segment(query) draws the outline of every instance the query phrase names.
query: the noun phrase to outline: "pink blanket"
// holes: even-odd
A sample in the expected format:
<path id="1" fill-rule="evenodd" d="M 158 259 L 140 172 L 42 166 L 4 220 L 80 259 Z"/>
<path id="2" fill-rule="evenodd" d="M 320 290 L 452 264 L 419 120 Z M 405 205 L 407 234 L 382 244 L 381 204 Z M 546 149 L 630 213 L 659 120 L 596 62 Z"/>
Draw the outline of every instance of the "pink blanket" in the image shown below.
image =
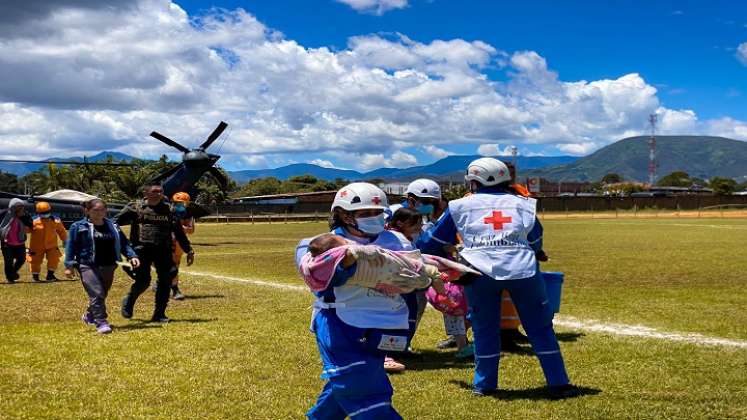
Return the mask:
<path id="1" fill-rule="evenodd" d="M 377 267 L 379 273 L 389 273 L 390 275 L 383 274 L 377 281 L 371 282 L 363 281 L 360 285 L 372 288 L 388 294 L 406 293 L 422 286 L 422 279 L 425 274 L 423 269 L 425 264 L 433 266 L 440 272 L 440 278 L 445 281 L 453 281 L 467 273 L 480 274 L 474 270 L 456 262 L 432 255 L 422 255 L 417 251 L 392 251 L 377 247 L 367 246 L 367 248 L 373 248 L 384 257 L 384 267 Z M 334 275 L 336 268 L 344 258 L 350 245 L 330 249 L 317 257 L 313 257 L 308 253 L 301 258 L 300 270 L 305 282 L 312 291 L 317 292 L 324 290 L 328 287 Z M 358 271 L 371 273 L 367 259 L 358 259 L 359 266 Z M 412 281 L 408 284 L 403 284 L 403 272 L 412 272 Z M 393 282 L 389 277 L 397 277 Z M 400 275 L 391 275 L 398 271 Z M 353 280 L 357 280 L 358 276 L 354 276 Z"/>

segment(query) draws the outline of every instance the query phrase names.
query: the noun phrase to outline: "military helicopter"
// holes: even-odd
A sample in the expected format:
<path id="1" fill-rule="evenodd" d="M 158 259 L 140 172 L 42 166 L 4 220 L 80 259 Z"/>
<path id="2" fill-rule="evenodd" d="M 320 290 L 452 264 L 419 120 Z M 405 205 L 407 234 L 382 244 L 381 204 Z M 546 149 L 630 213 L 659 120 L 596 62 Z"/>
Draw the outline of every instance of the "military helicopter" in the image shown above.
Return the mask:
<path id="1" fill-rule="evenodd" d="M 197 194 L 196 183 L 207 173 L 214 177 L 222 189 L 226 189 L 228 182 L 226 178 L 215 166 L 216 162 L 220 159 L 219 155 L 207 153 L 207 148 L 214 143 L 227 127 L 227 123 L 222 121 L 201 145 L 191 150 L 171 139 L 155 131 L 151 132 L 150 136 L 183 152 L 182 162 L 174 167 L 155 176 L 149 181 L 162 183 L 165 197 L 170 197 L 177 192 L 187 192 L 194 198 Z M 36 196 L 32 195 L 24 195 L 0 191 L 0 208 L 7 208 L 11 199 L 18 198 L 26 202 L 27 210 L 33 214 L 35 202 L 40 201 L 49 202 L 52 207 L 52 212 L 60 217 L 66 226 L 85 216 L 81 205 L 92 196 L 74 191 L 61 191 L 60 194 L 50 193 Z M 1 160 L 5 162 L 12 162 L 77 165 L 135 166 L 127 163 L 115 163 L 87 162 L 84 158 L 84 162 L 68 161 L 39 161 L 17 160 Z M 190 212 L 193 217 L 198 218 L 210 214 L 208 209 L 193 203 L 190 207 Z M 122 203 L 108 203 L 109 216 L 114 217 L 125 204 Z"/>

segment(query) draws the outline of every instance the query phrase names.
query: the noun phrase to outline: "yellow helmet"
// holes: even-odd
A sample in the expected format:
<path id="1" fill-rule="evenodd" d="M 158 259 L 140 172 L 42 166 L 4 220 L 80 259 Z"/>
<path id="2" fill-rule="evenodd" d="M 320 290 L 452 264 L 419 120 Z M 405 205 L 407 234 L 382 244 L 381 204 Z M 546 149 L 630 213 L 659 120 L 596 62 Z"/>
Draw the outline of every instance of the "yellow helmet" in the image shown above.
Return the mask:
<path id="1" fill-rule="evenodd" d="M 51 205 L 47 202 L 40 201 L 35 204 L 35 209 L 37 213 L 46 213 L 51 211 Z"/>
<path id="2" fill-rule="evenodd" d="M 172 197 L 172 201 L 177 202 L 183 202 L 187 203 L 191 201 L 191 198 L 189 194 L 185 192 L 176 192 Z"/>

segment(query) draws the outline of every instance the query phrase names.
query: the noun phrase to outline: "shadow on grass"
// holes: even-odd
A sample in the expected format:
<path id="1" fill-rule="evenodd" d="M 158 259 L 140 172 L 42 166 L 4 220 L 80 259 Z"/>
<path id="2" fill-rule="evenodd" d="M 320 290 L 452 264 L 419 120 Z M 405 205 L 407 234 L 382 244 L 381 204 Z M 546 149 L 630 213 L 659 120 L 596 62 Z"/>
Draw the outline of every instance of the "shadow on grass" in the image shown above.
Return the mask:
<path id="1" fill-rule="evenodd" d="M 197 295 L 193 295 L 189 294 L 191 295 L 185 295 L 184 301 L 185 300 L 191 300 L 212 299 L 220 299 L 225 298 L 225 295 L 219 294 L 209 294 Z"/>
<path id="2" fill-rule="evenodd" d="M 401 356 L 396 354 L 391 355 L 395 359 L 402 362 L 406 365 L 408 370 L 433 370 L 455 368 L 464 368 L 474 366 L 473 359 L 455 359 L 455 352 L 443 352 L 434 350 L 426 349 L 410 355 Z"/>
<path id="3" fill-rule="evenodd" d="M 543 386 L 544 387 L 538 387 L 526 389 L 499 389 L 493 393 L 486 395 L 486 397 L 509 401 L 516 400 L 553 400 L 548 390 L 548 388 Z M 602 391 L 599 389 L 581 386 L 579 385 L 580 395 L 570 398 L 574 398 L 583 396 L 600 394 Z M 458 386 L 466 390 L 472 391 L 473 385 L 464 381 L 451 380 L 450 383 Z"/>
<path id="4" fill-rule="evenodd" d="M 5 281 L 0 283 L 0 285 L 5 285 L 7 286 L 19 284 L 22 285 L 35 285 L 50 284 L 68 282 L 78 282 L 78 279 L 60 279 L 50 282 L 46 281 L 34 282 L 30 280 L 18 280 L 12 283 Z"/>
<path id="5" fill-rule="evenodd" d="M 137 330 L 155 328 L 160 328 L 166 325 L 171 324 L 188 323 L 193 324 L 206 323 L 218 320 L 218 318 L 189 318 L 185 319 L 172 319 L 167 323 L 162 323 L 150 321 L 149 319 L 132 319 L 133 322 L 116 328 L 116 329 L 125 331 L 130 330 Z"/>
<path id="6" fill-rule="evenodd" d="M 240 245 L 245 243 L 237 242 L 233 242 L 227 241 L 225 242 L 204 243 L 192 243 L 193 246 L 208 247 L 215 247 L 223 245 Z"/>
<path id="7" fill-rule="evenodd" d="M 587 334 L 575 332 L 563 332 L 557 333 L 556 331 L 556 336 L 558 341 L 561 342 L 577 342 L 579 338 L 583 337 Z"/>

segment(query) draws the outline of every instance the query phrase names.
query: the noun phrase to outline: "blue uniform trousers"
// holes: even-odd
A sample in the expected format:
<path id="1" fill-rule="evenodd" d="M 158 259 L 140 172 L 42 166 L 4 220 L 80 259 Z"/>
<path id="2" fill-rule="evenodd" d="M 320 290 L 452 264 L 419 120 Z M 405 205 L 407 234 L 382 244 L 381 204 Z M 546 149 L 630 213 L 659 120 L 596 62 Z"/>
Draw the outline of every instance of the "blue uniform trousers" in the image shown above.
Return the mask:
<path id="1" fill-rule="evenodd" d="M 547 382 L 551 386 L 563 385 L 569 382 L 560 350 L 552 325 L 553 311 L 547 299 L 544 283 L 538 270 L 534 277 L 516 280 L 496 280 L 486 276 L 480 277 L 465 287 L 469 308 L 468 318 L 471 322 L 474 336 L 475 354 L 475 373 L 473 385 L 477 391 L 487 391 L 496 390 L 498 383 L 498 368 L 500 356 L 500 341 L 501 295 L 503 290 L 508 290 L 533 349 L 539 360 Z"/>
<path id="2" fill-rule="evenodd" d="M 390 330 L 365 329 L 353 327 L 341 321 L 333 309 L 323 309 L 316 316 L 313 322 L 318 347 L 323 364 L 323 371 L 321 377 L 327 381 L 315 405 L 306 413 L 309 419 L 344 419 L 348 416 L 352 419 L 398 419 L 402 418 L 391 405 L 393 390 L 383 366 L 384 353 L 376 349 L 382 334 Z M 397 330 L 402 336 L 407 335 L 405 331 Z"/>

